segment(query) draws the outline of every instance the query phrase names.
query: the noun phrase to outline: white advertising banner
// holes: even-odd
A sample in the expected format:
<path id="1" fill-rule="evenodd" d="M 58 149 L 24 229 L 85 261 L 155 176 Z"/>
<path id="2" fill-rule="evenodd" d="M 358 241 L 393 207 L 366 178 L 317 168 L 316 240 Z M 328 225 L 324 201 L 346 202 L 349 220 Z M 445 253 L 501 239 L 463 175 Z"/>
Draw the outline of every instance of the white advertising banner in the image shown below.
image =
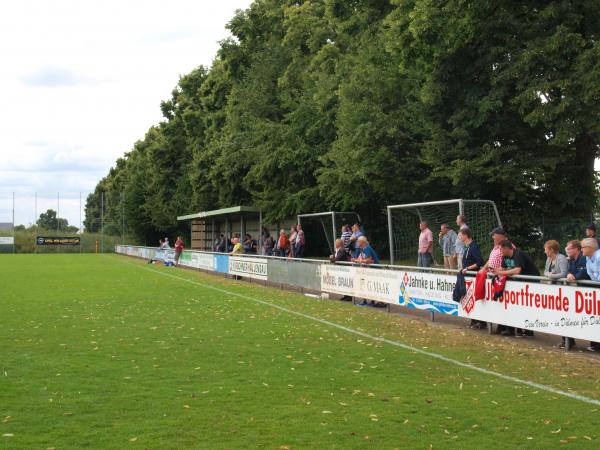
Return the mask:
<path id="1" fill-rule="evenodd" d="M 456 276 L 452 275 L 412 272 L 405 272 L 398 272 L 402 275 L 400 285 L 400 294 L 398 303 L 403 306 L 411 308 L 458 316 L 458 304 L 452 300 L 452 295 L 456 282 Z"/>
<path id="2" fill-rule="evenodd" d="M 244 277 L 253 278 L 263 280 L 267 280 L 267 268 L 268 266 L 267 259 L 248 257 L 237 257 L 229 256 L 229 274 L 238 275 Z"/>
<path id="3" fill-rule="evenodd" d="M 14 243 L 14 237 L 0 237 L 0 245 L 13 245 Z"/>
<path id="4" fill-rule="evenodd" d="M 180 254 L 179 264 L 183 266 L 207 270 L 214 270 L 214 255 L 205 253 L 192 252 L 188 251 L 183 251 L 181 255 Z"/>
<path id="5" fill-rule="evenodd" d="M 486 288 L 486 299 L 473 302 L 472 308 L 469 313 L 461 304 L 459 315 L 465 317 L 526 329 L 594 341 L 600 341 L 600 295 L 598 289 L 589 287 L 543 283 L 530 283 L 518 281 L 507 281 L 502 298 L 495 300 L 491 280 L 488 278 Z"/>
<path id="6" fill-rule="evenodd" d="M 322 291 L 389 303 L 397 304 L 400 290 L 400 282 L 401 272 L 370 268 L 362 266 L 334 265 L 325 264 L 321 266 L 321 287 Z"/>
<path id="7" fill-rule="evenodd" d="M 354 267 L 347 265 L 323 264 L 321 267 L 321 291 L 350 296 L 356 296 L 354 271 Z"/>
<path id="8" fill-rule="evenodd" d="M 380 269 L 372 269 L 365 267 L 354 267 L 356 283 L 356 296 L 373 300 L 389 303 L 397 303 L 400 291 L 400 279 L 401 273 L 397 271 L 384 270 Z"/>

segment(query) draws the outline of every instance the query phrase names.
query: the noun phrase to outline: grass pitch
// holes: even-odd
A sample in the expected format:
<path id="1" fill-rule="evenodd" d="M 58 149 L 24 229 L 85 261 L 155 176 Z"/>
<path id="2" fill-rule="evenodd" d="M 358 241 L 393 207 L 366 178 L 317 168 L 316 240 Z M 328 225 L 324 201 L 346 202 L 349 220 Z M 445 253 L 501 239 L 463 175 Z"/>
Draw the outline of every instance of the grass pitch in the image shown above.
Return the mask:
<path id="1" fill-rule="evenodd" d="M 251 300 L 256 299 L 375 336 L 381 336 L 473 365 L 595 399 L 600 399 L 599 360 L 537 347 L 529 343 L 429 323 L 334 301 L 323 301 L 265 287 L 171 268 L 148 266 L 143 262 L 113 255 L 0 255 L 0 448 L 47 449 L 104 448 L 127 449 L 186 448 L 229 449 L 252 448 L 292 449 L 353 448 L 599 448 L 600 407 L 541 389 L 512 382 L 377 341 Z"/>

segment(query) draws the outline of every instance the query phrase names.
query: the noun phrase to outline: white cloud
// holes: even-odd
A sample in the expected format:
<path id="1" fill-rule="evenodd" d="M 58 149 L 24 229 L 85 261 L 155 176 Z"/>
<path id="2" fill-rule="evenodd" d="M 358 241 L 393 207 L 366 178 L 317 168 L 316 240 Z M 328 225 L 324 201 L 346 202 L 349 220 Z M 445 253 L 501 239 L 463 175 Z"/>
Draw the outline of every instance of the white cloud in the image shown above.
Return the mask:
<path id="1" fill-rule="evenodd" d="M 26 86 L 35 87 L 58 87 L 75 86 L 90 81 L 67 69 L 56 67 L 43 67 L 32 73 L 25 76 L 21 79 Z"/>
<path id="2" fill-rule="evenodd" d="M 25 0 L 17 2 L 3 2 L 0 11 L 0 56 L 2 63 L 0 74 L 0 215 L 0 221 L 12 213 L 10 192 L 16 191 L 24 208 L 15 208 L 16 223 L 30 223 L 33 218 L 33 193 L 38 191 L 38 198 L 48 197 L 48 204 L 56 203 L 57 190 L 71 201 L 64 211 L 70 222 L 78 223 L 79 192 L 89 193 L 119 157 L 131 149 L 134 142 L 143 137 L 148 128 L 161 120 L 160 101 L 168 99 L 180 76 L 200 65 L 210 66 L 218 48 L 218 41 L 228 36 L 225 26 L 236 10 L 248 8 L 252 0 L 223 0 L 216 2 L 185 0 L 158 1 L 74 0 Z"/>

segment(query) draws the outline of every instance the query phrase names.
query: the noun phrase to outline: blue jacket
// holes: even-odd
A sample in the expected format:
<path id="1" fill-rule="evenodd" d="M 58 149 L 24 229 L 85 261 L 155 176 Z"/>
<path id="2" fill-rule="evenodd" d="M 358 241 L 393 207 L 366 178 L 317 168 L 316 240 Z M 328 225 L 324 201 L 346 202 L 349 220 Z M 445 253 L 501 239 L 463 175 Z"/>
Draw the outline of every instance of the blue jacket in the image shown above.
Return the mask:
<path id="1" fill-rule="evenodd" d="M 465 246 L 463 253 L 462 268 L 466 268 L 476 263 L 478 269 L 484 265 L 484 261 L 479 247 L 477 243 L 473 240 L 469 246 Z"/>
<path id="2" fill-rule="evenodd" d="M 576 280 L 589 280 L 590 278 L 587 272 L 586 263 L 586 258 L 581 252 L 579 257 L 575 260 L 568 258 L 568 273 L 574 275 Z"/>

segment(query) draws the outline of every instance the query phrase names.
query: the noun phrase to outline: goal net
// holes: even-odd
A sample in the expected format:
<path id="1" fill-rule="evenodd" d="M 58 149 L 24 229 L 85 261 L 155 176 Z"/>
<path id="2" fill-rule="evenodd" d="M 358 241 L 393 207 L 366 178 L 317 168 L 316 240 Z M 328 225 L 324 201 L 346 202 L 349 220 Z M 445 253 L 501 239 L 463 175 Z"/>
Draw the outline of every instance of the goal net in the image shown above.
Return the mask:
<path id="1" fill-rule="evenodd" d="M 443 266 L 443 254 L 438 242 L 439 227 L 445 223 L 457 233 L 456 217 L 460 214 L 465 216 L 467 224 L 472 231 L 474 240 L 479 244 L 485 259 L 492 247 L 490 232 L 496 227 L 502 226 L 495 202 L 488 200 L 477 200 L 457 199 L 444 201 L 387 206 L 390 247 L 390 258 L 392 264 L 405 265 L 416 265 L 418 250 L 419 222 L 427 222 L 434 236 L 433 254 L 435 266 Z"/>
<path id="2" fill-rule="evenodd" d="M 351 212 L 341 212 L 331 211 L 327 212 L 308 214 L 302 214 L 297 216 L 298 221 L 302 226 L 305 235 L 306 243 L 305 256 L 319 257 L 320 256 L 327 256 L 334 253 L 334 249 L 335 239 L 341 236 L 341 227 L 344 225 L 352 226 L 356 222 L 360 223 L 360 217 L 357 213 Z"/>

